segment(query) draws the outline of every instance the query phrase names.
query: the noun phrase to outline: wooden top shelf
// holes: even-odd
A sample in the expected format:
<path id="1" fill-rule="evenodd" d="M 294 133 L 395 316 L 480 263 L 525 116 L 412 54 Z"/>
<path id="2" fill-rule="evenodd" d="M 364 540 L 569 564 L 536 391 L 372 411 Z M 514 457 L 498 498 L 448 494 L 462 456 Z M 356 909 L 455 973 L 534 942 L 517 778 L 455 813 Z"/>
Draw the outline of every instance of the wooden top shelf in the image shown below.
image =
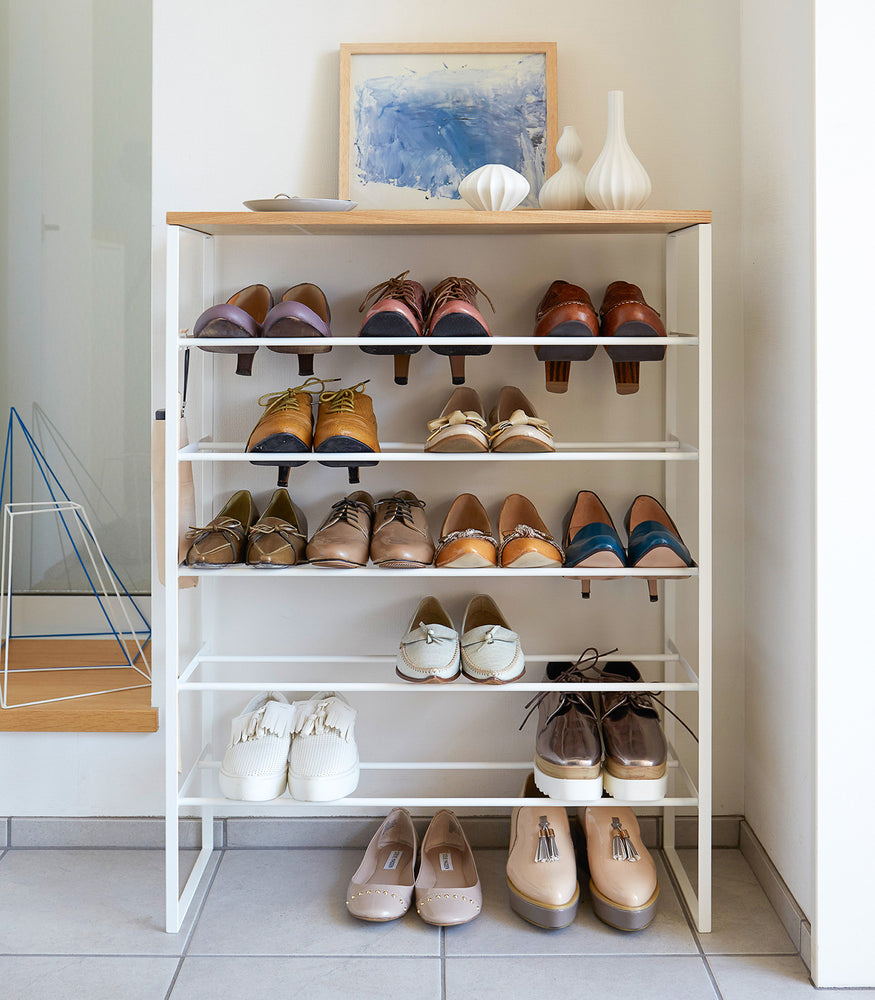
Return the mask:
<path id="1" fill-rule="evenodd" d="M 519 210 L 511 212 L 486 212 L 461 210 L 354 210 L 342 213 L 326 212 L 167 212 L 167 224 L 184 227 L 210 235 L 264 236 L 269 235 L 370 235 L 389 234 L 400 230 L 409 235 L 530 233 L 537 234 L 665 234 L 696 225 L 712 223 L 711 212 L 706 210 L 564 211 Z"/>

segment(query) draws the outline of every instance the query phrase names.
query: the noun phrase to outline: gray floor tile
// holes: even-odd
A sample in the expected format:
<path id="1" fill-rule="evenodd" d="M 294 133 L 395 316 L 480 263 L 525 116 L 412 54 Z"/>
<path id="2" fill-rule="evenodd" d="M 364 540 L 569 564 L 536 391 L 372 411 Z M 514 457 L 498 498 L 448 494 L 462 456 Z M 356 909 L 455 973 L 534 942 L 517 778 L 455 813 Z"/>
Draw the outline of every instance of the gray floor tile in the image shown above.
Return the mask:
<path id="1" fill-rule="evenodd" d="M 345 907 L 345 895 L 348 882 L 361 860 L 361 850 L 255 850 L 226 852 L 192 941 L 191 955 L 383 955 L 424 956 L 440 954 L 439 930 L 423 923 L 411 909 L 401 920 L 387 923 L 365 923 L 350 916 Z"/>
<path id="2" fill-rule="evenodd" d="M 171 1000 L 238 1000 L 245 997 L 272 996 L 305 997 L 309 1000 L 334 1000 L 338 997 L 384 1000 L 388 997 L 409 997 L 418 1000 L 438 1000 L 441 996 L 441 972 L 439 958 L 352 958 L 188 957 L 185 961 L 171 995 Z"/>
<path id="3" fill-rule="evenodd" d="M 208 868 L 181 933 L 168 935 L 164 930 L 164 853 L 159 851 L 81 850 L 10 850 L 0 865 L 0 954 L 153 955 L 180 955 L 212 868 Z M 195 862 L 196 852 L 181 853 L 180 872 L 186 876 Z"/>
<path id="4" fill-rule="evenodd" d="M 838 1000 L 872 1000 L 873 990 L 839 989 L 816 989 L 810 984 L 807 970 L 798 956 L 712 956 L 708 960 L 724 1000 L 807 1000 L 818 1000 L 825 997 L 834 997 Z"/>
<path id="5" fill-rule="evenodd" d="M 650 927 L 636 934 L 624 933 L 606 925 L 596 918 L 591 909 L 585 876 L 581 872 L 581 900 L 575 921 L 567 928 L 549 931 L 538 928 L 521 919 L 509 906 L 505 875 L 507 851 L 476 851 L 476 860 L 484 893 L 484 906 L 481 915 L 470 924 L 446 929 L 446 955 L 512 955 L 697 954 L 697 948 L 668 875 L 657 856 L 658 874 L 661 890 L 658 915 Z"/>
<path id="6" fill-rule="evenodd" d="M 789 937 L 746 861 L 738 850 L 718 850 L 713 852 L 713 896 L 712 933 L 698 935 L 705 954 L 795 954 L 797 949 Z M 690 880 L 696 885 L 696 851 L 678 851 Z"/>
<path id="7" fill-rule="evenodd" d="M 592 957 L 554 956 L 539 958 L 528 957 L 446 958 L 446 1000 L 506 1000 L 510 997 L 604 997 L 613 1000 L 639 1000 L 643 997 L 677 1000 L 716 1000 L 716 994 L 701 957 L 671 956 L 630 956 Z"/>
<path id="8" fill-rule="evenodd" d="M 176 957 L 16 956 L 0 958 L 0 979 L 4 1000 L 70 1000 L 75 997 L 97 1000 L 163 1000 L 178 963 Z"/>
<path id="9" fill-rule="evenodd" d="M 0 817 L 0 848 L 5 847 L 7 843 L 8 829 L 8 818 Z"/>

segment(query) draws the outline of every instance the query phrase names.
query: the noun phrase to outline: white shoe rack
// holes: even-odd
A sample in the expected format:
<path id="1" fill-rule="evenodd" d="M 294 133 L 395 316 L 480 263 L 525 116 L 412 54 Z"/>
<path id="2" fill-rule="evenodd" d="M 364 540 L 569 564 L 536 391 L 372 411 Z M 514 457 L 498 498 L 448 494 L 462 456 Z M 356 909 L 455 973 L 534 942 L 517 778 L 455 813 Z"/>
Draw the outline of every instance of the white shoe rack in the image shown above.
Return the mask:
<path id="1" fill-rule="evenodd" d="M 635 661 L 645 678 L 641 684 L 567 684 L 567 690 L 655 690 L 673 709 L 679 706 L 700 739 L 696 747 L 666 714 L 664 725 L 670 746 L 668 796 L 655 802 L 628 802 L 623 805 L 663 811 L 664 853 L 701 932 L 711 928 L 712 683 L 711 212 L 666 211 L 594 212 L 355 211 L 350 213 L 169 213 L 167 219 L 165 391 L 167 428 L 164 629 L 166 780 L 166 930 L 178 932 L 213 850 L 214 816 L 251 814 L 253 805 L 223 798 L 217 780 L 223 747 L 213 745 L 213 698 L 220 692 L 240 692 L 242 702 L 259 690 L 367 692 L 417 699 L 441 696 L 482 699 L 542 691 L 554 685 L 529 679 L 499 687 L 462 682 L 425 688 L 394 679 L 394 647 L 381 655 L 327 654 L 322 650 L 252 654 L 243 649 L 216 649 L 206 628 L 209 604 L 226 580 L 300 579 L 302 586 L 335 572 L 338 581 L 402 577 L 500 579 L 554 577 L 641 577 L 669 581 L 662 584 L 663 648 L 639 652 L 622 650 L 604 659 Z M 177 566 L 179 461 L 202 465 L 197 523 L 204 524 L 219 510 L 212 493 L 212 473 L 220 463 L 249 462 L 243 442 L 214 441 L 215 412 L 209 397 L 215 378 L 232 378 L 234 356 L 198 352 L 199 426 L 205 432 L 184 449 L 177 449 L 183 349 L 209 341 L 192 341 L 184 331 L 202 309 L 222 300 L 214 286 L 216 245 L 225 237 L 358 237 L 371 236 L 498 234 L 524 239 L 528 235 L 654 237 L 665 239 L 665 294 L 666 362 L 642 365 L 642 375 L 662 370 L 665 381 L 665 433 L 662 441 L 558 441 L 555 454 L 425 454 L 421 442 L 381 442 L 380 463 L 557 463 L 630 462 L 661 463 L 665 506 L 679 523 L 697 564 L 692 570 L 436 569 L 403 570 L 374 568 L 334 571 L 303 566 L 271 571 L 238 566 L 206 571 Z M 389 808 L 509 808 L 543 801 L 493 793 L 496 773 L 524 775 L 533 765 L 529 760 L 364 760 L 357 792 L 333 806 Z M 695 890 L 676 852 L 675 818 L 692 812 L 698 815 L 698 876 Z M 181 887 L 179 866 L 179 817 L 194 814 L 201 818 L 201 848 L 193 870 Z M 272 815 L 320 815 L 321 804 L 297 802 L 286 796 L 258 807 Z M 428 794 L 430 775 L 465 774 L 465 795 Z M 530 652 L 527 648 L 528 677 L 539 676 L 548 660 L 576 660 L 580 652 Z M 530 336 L 495 336 L 492 357 L 541 342 Z M 201 751 L 185 754 L 198 721 L 188 718 L 179 696 L 198 699 Z M 335 352 L 361 347 L 357 336 L 335 336 L 330 343 Z M 341 492 L 368 487 L 366 467 L 361 487 L 347 487 L 343 469 L 330 470 Z M 222 341 L 222 346 L 278 346 L 283 340 Z M 180 602 L 180 580 L 198 576 L 200 585 Z M 181 252 L 181 238 L 201 257 L 193 267 Z M 692 462 L 697 495 L 679 475 Z M 543 378 L 543 364 L 531 359 L 532 378 Z M 392 367 L 389 357 L 369 358 L 374 365 Z M 313 461 L 319 456 L 295 454 L 293 460 Z M 684 521 L 676 515 L 682 503 L 688 512 Z M 642 579 L 639 601 L 648 602 Z"/>

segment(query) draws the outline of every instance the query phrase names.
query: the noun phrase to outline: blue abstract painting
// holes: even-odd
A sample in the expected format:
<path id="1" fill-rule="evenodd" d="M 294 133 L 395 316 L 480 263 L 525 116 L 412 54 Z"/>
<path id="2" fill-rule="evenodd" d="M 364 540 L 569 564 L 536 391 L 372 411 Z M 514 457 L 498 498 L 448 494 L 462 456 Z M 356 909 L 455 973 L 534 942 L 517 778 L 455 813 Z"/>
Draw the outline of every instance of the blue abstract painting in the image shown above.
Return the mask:
<path id="1" fill-rule="evenodd" d="M 437 199 L 458 199 L 458 185 L 467 173 L 486 163 L 502 163 L 522 173 L 529 181 L 534 198 L 545 178 L 547 112 L 544 54 L 488 54 L 452 58 L 429 55 L 424 65 L 420 56 L 394 56 L 398 68 L 386 73 L 387 63 L 379 64 L 380 75 L 366 75 L 351 83 L 351 182 L 358 198 L 369 186 L 376 185 L 385 193 L 389 187 L 411 193 L 411 204 Z"/>

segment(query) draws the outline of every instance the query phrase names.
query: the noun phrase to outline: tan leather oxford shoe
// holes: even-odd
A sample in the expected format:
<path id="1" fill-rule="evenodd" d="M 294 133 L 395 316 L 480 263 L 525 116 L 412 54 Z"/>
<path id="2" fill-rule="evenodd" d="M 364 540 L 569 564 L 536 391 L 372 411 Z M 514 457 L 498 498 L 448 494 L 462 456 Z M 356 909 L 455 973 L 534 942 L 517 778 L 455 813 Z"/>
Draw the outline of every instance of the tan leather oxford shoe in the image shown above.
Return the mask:
<path id="1" fill-rule="evenodd" d="M 353 568 L 367 565 L 374 510 L 374 500 L 366 491 L 356 491 L 334 503 L 320 526 L 307 545 L 306 554 L 308 561 L 315 566 L 338 568 Z"/>
<path id="2" fill-rule="evenodd" d="M 378 500 L 375 505 L 375 516 L 370 548 L 370 555 L 374 564 L 386 568 L 420 568 L 431 565 L 435 550 L 424 509 L 426 504 L 410 491 L 402 490 L 389 497 Z"/>

